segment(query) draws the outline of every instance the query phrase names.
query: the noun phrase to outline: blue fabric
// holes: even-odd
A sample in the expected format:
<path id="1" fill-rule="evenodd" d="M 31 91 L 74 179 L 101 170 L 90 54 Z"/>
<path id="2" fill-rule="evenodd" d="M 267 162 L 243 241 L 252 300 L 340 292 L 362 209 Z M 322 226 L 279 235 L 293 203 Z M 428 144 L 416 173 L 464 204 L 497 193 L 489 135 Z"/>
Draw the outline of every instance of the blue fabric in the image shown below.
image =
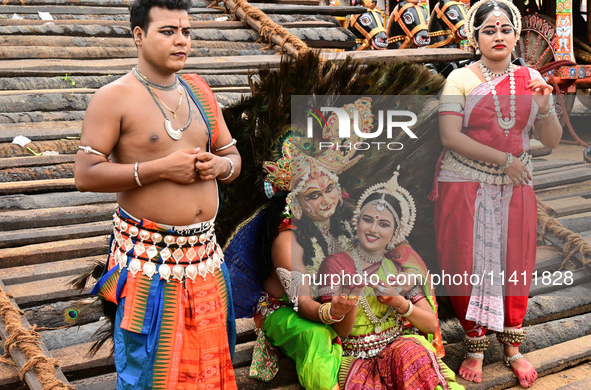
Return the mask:
<path id="1" fill-rule="evenodd" d="M 228 269 L 233 291 L 240 291 L 240 294 L 234 297 L 234 303 L 235 317 L 239 318 L 252 317 L 258 300 L 263 290 L 263 286 L 258 267 L 258 262 L 260 257 L 258 244 L 261 228 L 265 220 L 266 209 L 262 209 L 253 219 L 239 229 L 231 239 L 227 247 L 224 252 L 225 263 Z"/>
<path id="2" fill-rule="evenodd" d="M 237 336 L 234 305 L 233 304 L 233 298 L 232 289 L 229 272 L 225 262 L 223 262 L 221 268 L 226 285 L 227 295 L 227 303 L 228 307 L 227 322 L 227 331 L 230 353 L 233 362 Z"/>
<path id="3" fill-rule="evenodd" d="M 114 356 L 117 373 L 117 390 L 144 390 L 152 388 L 152 377 L 153 369 L 158 343 L 160 327 L 162 307 L 163 303 L 163 293 L 155 306 L 158 306 L 155 311 L 158 315 L 152 317 L 152 322 L 151 327 L 155 330 L 146 335 L 128 331 L 121 329 L 120 325 L 124 314 L 125 302 L 125 298 L 121 299 L 116 314 L 114 329 L 115 352 Z"/>

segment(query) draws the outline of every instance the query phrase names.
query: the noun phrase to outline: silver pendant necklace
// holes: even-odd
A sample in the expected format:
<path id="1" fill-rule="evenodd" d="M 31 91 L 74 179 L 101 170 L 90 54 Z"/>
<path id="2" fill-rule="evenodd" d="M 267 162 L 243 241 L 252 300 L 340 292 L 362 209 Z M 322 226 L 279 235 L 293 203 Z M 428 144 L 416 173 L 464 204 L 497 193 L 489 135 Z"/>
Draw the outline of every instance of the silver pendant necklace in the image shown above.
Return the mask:
<path id="1" fill-rule="evenodd" d="M 151 87 L 163 90 L 171 90 L 178 87 L 180 83 L 175 76 L 175 82 L 170 86 L 162 86 L 151 82 L 137 70 L 137 66 L 132 69 L 134 75 L 146 88 L 163 115 L 165 119 L 164 126 L 167 133 L 173 140 L 180 140 L 183 134 L 183 131 L 187 129 L 191 125 L 192 121 L 193 111 L 191 103 L 190 103 L 187 90 L 183 87 L 189 107 L 189 115 L 187 123 L 182 127 L 178 129 L 174 129 L 162 106 L 160 104 L 156 96 L 150 87 Z"/>
<path id="2" fill-rule="evenodd" d="M 510 61 L 507 68 L 501 75 L 493 74 L 480 60 L 478 63 L 481 71 L 484 75 L 485 79 L 488 84 L 492 94 L 499 126 L 504 130 L 504 135 L 509 136 L 511 130 L 514 126 L 516 122 L 516 118 L 515 113 L 516 109 L 515 104 L 515 82 L 513 65 Z M 510 116 L 503 118 L 496 90 L 491 76 L 497 77 L 509 72 L 510 86 Z"/>

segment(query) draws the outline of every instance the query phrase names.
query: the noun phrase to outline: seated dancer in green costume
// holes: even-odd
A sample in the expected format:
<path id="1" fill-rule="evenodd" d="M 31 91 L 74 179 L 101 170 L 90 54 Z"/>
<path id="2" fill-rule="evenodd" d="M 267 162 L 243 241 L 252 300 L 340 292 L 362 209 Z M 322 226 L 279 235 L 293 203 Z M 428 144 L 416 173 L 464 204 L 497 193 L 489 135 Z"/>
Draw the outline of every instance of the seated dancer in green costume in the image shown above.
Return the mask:
<path id="1" fill-rule="evenodd" d="M 435 303 L 424 283 L 426 272 L 413 275 L 420 281 L 413 289 L 404 294 L 397 282 L 406 283 L 404 279 L 396 277 L 409 268 L 416 269 L 415 264 L 422 263 L 419 256 L 405 240 L 412 230 L 416 215 L 415 203 L 408 191 L 398 185 L 398 171 L 388 182 L 376 184 L 365 191 L 358 202 L 352 222 L 357 232 L 357 240 L 352 249 L 331 255 L 324 260 L 319 269 L 319 280 L 326 281 L 319 290 L 322 296 L 323 303 L 319 310 L 320 316 L 333 323 L 332 327 L 341 338 L 344 352 L 339 375 L 339 387 L 343 390 L 395 389 L 399 390 L 420 389 L 464 389 L 455 380 L 455 375 L 440 359 L 432 343 L 418 333 L 433 334 L 439 329 Z M 335 296 L 340 294 L 341 298 L 360 304 L 341 318 L 332 319 L 330 311 Z M 363 285 L 361 294 L 349 293 L 351 286 Z"/>
<path id="2" fill-rule="evenodd" d="M 273 346 L 295 361 L 300 383 L 307 389 L 321 390 L 338 388 L 337 383 L 338 371 L 343 351 L 338 341 L 337 333 L 328 325 L 323 323 L 319 313 L 320 303 L 313 298 L 317 296 L 314 286 L 301 282 L 304 274 L 315 275 L 321 262 L 327 255 L 341 251 L 350 245 L 350 227 L 341 222 L 348 220 L 342 199 L 342 191 L 338 184 L 337 174 L 348 168 L 358 160 L 352 158 L 356 151 L 345 154 L 345 158 L 335 159 L 335 155 L 344 156 L 338 150 L 315 157 L 306 154 L 298 145 L 300 138 L 294 134 L 288 134 L 281 146 L 281 156 L 277 162 L 265 162 L 264 167 L 268 174 L 265 180 L 265 187 L 271 200 L 266 212 L 267 229 L 263 229 L 261 257 L 267 260 L 262 271 L 265 276 L 264 289 L 255 314 L 259 337 L 251 368 L 251 376 L 263 380 L 271 380 L 276 372 L 276 365 L 270 364 L 268 359 L 278 355 Z M 336 296 L 332 300 L 331 314 L 338 318 L 349 312 L 354 306 L 354 302 Z M 290 210 L 295 220 L 290 219 Z"/>

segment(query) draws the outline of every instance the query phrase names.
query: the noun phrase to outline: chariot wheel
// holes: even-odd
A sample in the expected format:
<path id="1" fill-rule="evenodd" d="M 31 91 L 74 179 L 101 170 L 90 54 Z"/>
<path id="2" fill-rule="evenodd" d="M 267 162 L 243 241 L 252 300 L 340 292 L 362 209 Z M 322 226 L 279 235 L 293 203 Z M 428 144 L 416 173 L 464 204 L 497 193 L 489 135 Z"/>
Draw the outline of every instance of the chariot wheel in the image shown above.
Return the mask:
<path id="1" fill-rule="evenodd" d="M 544 15 L 528 15 L 522 18 L 522 29 L 520 39 L 514 50 L 513 55 L 515 58 L 519 57 L 523 58 L 527 66 L 537 69 L 555 60 L 555 43 L 556 39 L 555 26 L 555 22 L 550 18 Z"/>

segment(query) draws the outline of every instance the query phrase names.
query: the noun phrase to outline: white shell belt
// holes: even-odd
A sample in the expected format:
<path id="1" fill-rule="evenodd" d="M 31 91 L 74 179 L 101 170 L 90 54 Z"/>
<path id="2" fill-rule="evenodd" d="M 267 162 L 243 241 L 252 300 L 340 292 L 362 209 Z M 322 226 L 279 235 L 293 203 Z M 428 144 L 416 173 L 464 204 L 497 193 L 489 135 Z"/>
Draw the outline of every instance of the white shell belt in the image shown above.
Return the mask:
<path id="1" fill-rule="evenodd" d="M 470 159 L 452 151 L 447 149 L 441 164 L 441 169 L 457 172 L 466 177 L 476 181 L 493 185 L 513 184 L 502 168 L 498 165 L 476 160 Z M 517 158 L 523 162 L 527 170 L 531 175 L 533 172 L 533 164 L 531 160 L 531 155 L 527 152 L 522 152 Z"/>
<path id="2" fill-rule="evenodd" d="M 343 346 L 343 356 L 352 356 L 363 359 L 376 357 L 387 346 L 394 341 L 394 339 L 400 335 L 399 329 L 396 325 L 378 334 L 372 333 L 359 336 L 345 337 L 341 339 Z"/>
<path id="3" fill-rule="evenodd" d="M 215 270 L 219 269 L 223 261 L 223 253 L 216 241 L 213 224 L 201 234 L 194 234 L 190 236 L 166 234 L 166 232 L 148 229 L 140 227 L 133 221 L 122 218 L 115 213 L 113 233 L 114 240 L 111 249 L 111 256 L 122 271 L 126 267 L 134 278 L 138 272 L 152 280 L 156 275 L 168 282 L 175 279 L 182 282 L 188 279 L 194 282 L 196 277 L 201 276 L 204 281 L 208 273 L 213 275 Z"/>

